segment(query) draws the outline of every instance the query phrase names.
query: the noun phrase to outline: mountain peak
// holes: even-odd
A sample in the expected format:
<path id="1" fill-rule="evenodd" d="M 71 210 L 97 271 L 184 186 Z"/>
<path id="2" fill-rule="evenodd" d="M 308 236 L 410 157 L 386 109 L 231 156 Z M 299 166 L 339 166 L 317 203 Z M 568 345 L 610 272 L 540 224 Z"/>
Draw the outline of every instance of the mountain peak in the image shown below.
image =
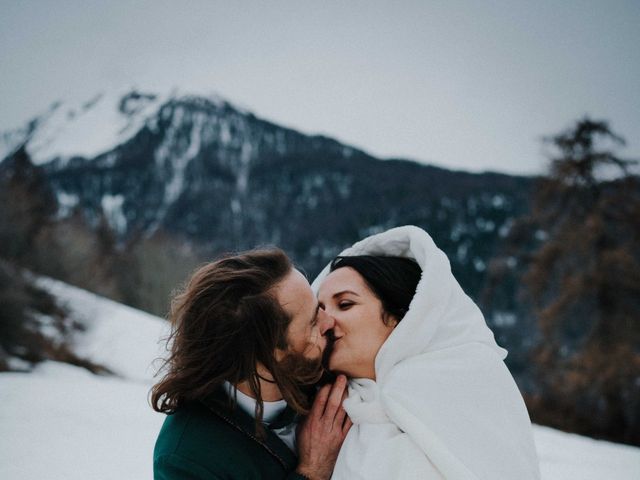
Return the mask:
<path id="1" fill-rule="evenodd" d="M 4 159 L 25 143 L 34 164 L 42 165 L 57 159 L 62 165 L 75 156 L 90 159 L 109 151 L 130 139 L 169 101 L 185 102 L 195 106 L 199 104 L 220 109 L 229 108 L 243 114 L 249 114 L 246 110 L 233 105 L 217 93 L 210 92 L 202 94 L 183 91 L 175 88 L 162 93 L 149 91 L 135 87 L 125 88 L 106 88 L 89 97 L 55 101 L 42 113 L 20 127 L 0 134 L 0 159 Z"/>

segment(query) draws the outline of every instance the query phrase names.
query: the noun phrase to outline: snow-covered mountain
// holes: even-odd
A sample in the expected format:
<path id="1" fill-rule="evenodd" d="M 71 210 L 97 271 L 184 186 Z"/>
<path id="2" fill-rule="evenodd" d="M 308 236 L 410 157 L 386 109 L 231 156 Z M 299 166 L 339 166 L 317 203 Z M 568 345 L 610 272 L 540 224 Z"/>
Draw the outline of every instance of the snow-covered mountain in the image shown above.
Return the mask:
<path id="1" fill-rule="evenodd" d="M 153 361 L 163 353 L 163 339 L 167 333 L 167 323 L 160 319 L 51 279 L 40 278 L 35 283 L 55 296 L 56 301 L 82 328 L 75 333 L 71 345 L 78 356 L 109 368 L 115 375 L 94 375 L 81 368 L 57 362 L 44 362 L 30 373 L 0 372 L 0 423 L 2 427 L 0 438 L 0 478 L 15 480 L 99 480 L 152 478 L 152 448 L 164 416 L 153 412 L 146 399 L 154 380 L 153 375 L 159 365 Z M 543 480 L 635 480 L 640 472 L 640 449 L 590 439 L 535 425 L 534 434 L 540 459 Z"/>
<path id="2" fill-rule="evenodd" d="M 289 252 L 311 274 L 318 271 L 340 248 L 370 233 L 403 224 L 415 224 L 428 229 L 442 248 L 450 255 L 454 269 L 473 296 L 480 290 L 486 266 L 514 217 L 527 209 L 531 179 L 497 174 L 468 174 L 400 160 L 381 161 L 356 148 L 322 136 L 307 135 L 263 120 L 217 96 L 198 96 L 175 91 L 163 94 L 124 90 L 104 93 L 78 103 L 59 102 L 20 129 L 0 135 L 0 159 L 24 144 L 33 162 L 43 167 L 53 188 L 62 217 L 78 207 L 96 223 L 103 213 L 119 238 L 161 230 L 208 246 L 212 253 L 275 243 Z"/>
<path id="3" fill-rule="evenodd" d="M 216 95 L 197 95 L 176 91 L 159 94 L 126 89 L 106 92 L 81 102 L 60 102 L 25 126 L 3 136 L 4 152 L 11 152 L 24 143 L 33 162 L 40 166 L 57 202 L 58 218 L 79 210 L 97 226 L 104 217 L 122 244 L 158 233 L 177 240 L 164 248 L 177 250 L 186 244 L 209 258 L 224 252 L 271 244 L 281 247 L 312 277 L 341 249 L 366 236 L 398 225 L 413 224 L 426 229 L 449 257 L 456 276 L 470 296 L 481 301 L 488 270 L 515 218 L 527 211 L 532 179 L 493 173 L 477 174 L 458 172 L 402 160 L 379 160 L 358 149 L 323 136 L 307 135 L 259 118 Z M 533 321 L 519 309 L 513 282 L 503 282 L 491 288 L 495 299 L 483 309 L 500 342 L 512 350 L 509 361 L 523 372 L 534 333 Z M 11 154 L 0 165 L 0 174 L 13 166 Z M 515 259 L 509 259 L 506 269 L 517 269 Z M 177 284 L 183 278 L 167 278 L 167 284 Z"/>
<path id="4" fill-rule="evenodd" d="M 122 235 L 133 229 L 151 230 L 161 227 L 184 230 L 189 234 L 209 235 L 211 230 L 202 231 L 202 224 L 211 222 L 195 211 L 188 222 L 177 222 L 186 205 L 207 200 L 206 209 L 223 215 L 214 224 L 229 223 L 238 227 L 240 223 L 247 223 L 247 202 L 250 173 L 258 166 L 265 166 L 279 158 L 313 152 L 326 156 L 348 158 L 355 150 L 323 137 L 310 137 L 262 120 L 216 96 L 195 96 L 174 91 L 163 95 L 132 90 L 100 94 L 83 103 L 72 104 L 59 102 L 21 128 L 1 135 L 0 158 L 4 158 L 23 144 L 35 164 L 45 166 L 51 176 L 61 208 L 68 211 L 77 204 L 94 216 L 99 209 L 105 211 L 114 229 Z"/>
<path id="5" fill-rule="evenodd" d="M 26 126 L 4 134 L 0 139 L 0 157 L 3 158 L 20 145 L 26 142 L 33 162 L 39 165 L 58 159 L 62 162 L 74 157 L 92 158 L 133 137 L 166 99 L 168 95 L 163 96 L 139 93 L 135 91 L 111 91 L 98 94 L 82 102 L 58 101 L 54 103 L 43 113 L 30 121 Z"/>

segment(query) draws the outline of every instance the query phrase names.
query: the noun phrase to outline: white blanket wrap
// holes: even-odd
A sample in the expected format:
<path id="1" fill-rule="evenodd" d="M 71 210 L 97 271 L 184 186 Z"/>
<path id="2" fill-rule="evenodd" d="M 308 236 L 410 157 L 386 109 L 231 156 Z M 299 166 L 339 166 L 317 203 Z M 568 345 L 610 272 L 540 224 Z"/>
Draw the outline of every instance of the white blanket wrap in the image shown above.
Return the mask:
<path id="1" fill-rule="evenodd" d="M 448 259 L 426 232 L 413 225 L 393 229 L 364 239 L 342 252 L 343 256 L 362 255 L 401 256 L 415 259 L 423 272 L 408 312 L 380 349 L 375 361 L 376 380 L 352 379 L 349 384 L 349 397 L 344 403 L 344 408 L 354 423 L 341 449 L 332 478 L 340 480 L 438 479 L 455 480 L 527 480 L 540 478 L 530 420 L 522 398 L 512 377 L 503 362 L 507 352 L 498 346 L 478 307 L 462 290 L 452 273 Z M 313 283 L 314 292 L 329 272 L 328 265 Z"/>

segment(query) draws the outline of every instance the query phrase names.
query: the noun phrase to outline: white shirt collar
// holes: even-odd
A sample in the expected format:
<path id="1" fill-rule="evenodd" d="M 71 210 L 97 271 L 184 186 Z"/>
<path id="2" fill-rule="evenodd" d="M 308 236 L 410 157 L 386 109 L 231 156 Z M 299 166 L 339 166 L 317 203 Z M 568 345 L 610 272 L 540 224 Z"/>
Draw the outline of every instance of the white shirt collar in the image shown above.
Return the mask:
<path id="1" fill-rule="evenodd" d="M 237 403 L 243 410 L 253 418 L 255 418 L 255 412 L 256 400 L 236 389 L 236 387 L 229 382 L 225 381 L 223 386 L 227 394 L 233 398 L 236 394 Z M 275 420 L 286 407 L 287 406 L 286 401 L 283 399 L 281 400 L 271 402 L 263 401 L 263 423 L 268 424 Z"/>

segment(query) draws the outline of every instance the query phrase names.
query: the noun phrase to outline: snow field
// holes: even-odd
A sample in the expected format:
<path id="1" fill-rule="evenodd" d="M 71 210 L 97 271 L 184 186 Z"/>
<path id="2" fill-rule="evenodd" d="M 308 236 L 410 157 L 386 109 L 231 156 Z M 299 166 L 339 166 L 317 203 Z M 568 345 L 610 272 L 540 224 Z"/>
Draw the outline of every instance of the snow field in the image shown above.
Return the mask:
<path id="1" fill-rule="evenodd" d="M 29 373 L 0 373 L 0 478 L 10 480 L 128 480 L 152 478 L 152 450 L 164 416 L 153 411 L 148 402 L 148 394 L 154 382 L 153 360 L 164 354 L 163 343 L 158 341 L 169 333 L 166 321 L 54 280 L 39 278 L 36 283 L 57 297 L 61 305 L 66 305 L 74 319 L 87 328 L 75 335 L 73 348 L 79 355 L 110 368 L 117 376 L 96 376 L 81 368 L 56 362 L 45 362 Z M 640 478 L 640 448 L 593 440 L 544 427 L 534 426 L 534 434 L 540 460 L 543 480 L 636 480 Z"/>

